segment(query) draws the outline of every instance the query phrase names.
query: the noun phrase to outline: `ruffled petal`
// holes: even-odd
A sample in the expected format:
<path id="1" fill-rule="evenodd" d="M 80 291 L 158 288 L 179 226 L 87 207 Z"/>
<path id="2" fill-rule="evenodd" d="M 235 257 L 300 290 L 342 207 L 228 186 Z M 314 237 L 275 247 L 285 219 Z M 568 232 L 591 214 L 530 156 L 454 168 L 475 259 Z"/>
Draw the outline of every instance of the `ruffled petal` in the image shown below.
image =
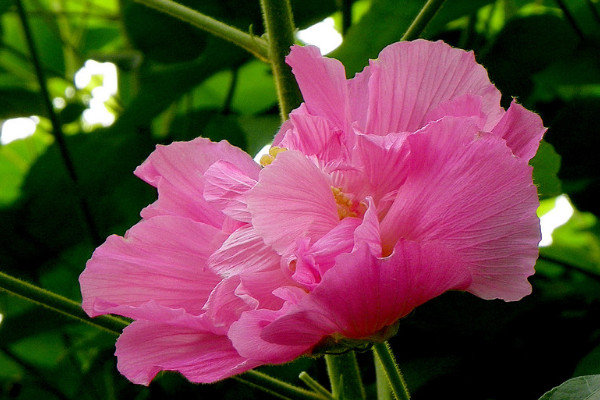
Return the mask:
<path id="1" fill-rule="evenodd" d="M 298 239 L 297 250 L 292 258 L 293 262 L 293 273 L 292 278 L 297 282 L 307 288 L 312 289 L 320 283 L 322 277 L 329 269 L 335 265 L 336 257 L 340 254 L 350 252 L 354 245 L 354 233 L 356 229 L 362 222 L 359 218 L 353 218 L 349 217 L 343 219 L 338 225 L 314 243 L 313 245 L 309 245 L 308 238 Z"/>
<path id="2" fill-rule="evenodd" d="M 488 116 L 483 113 L 482 106 L 482 97 L 470 94 L 465 94 L 446 101 L 441 102 L 436 108 L 428 112 L 424 120 L 428 122 L 437 120 L 443 117 L 475 117 L 477 121 L 477 125 L 481 130 L 490 132 L 497 122 L 498 121 L 492 121 L 491 125 L 487 123 Z"/>
<path id="3" fill-rule="evenodd" d="M 226 161 L 217 161 L 210 166 L 204 175 L 205 179 L 204 196 L 205 200 L 221 211 L 226 215 L 238 221 L 248 223 L 251 219 L 250 213 L 248 212 L 244 196 L 256 183 L 256 180 L 245 175 L 243 171 L 233 164 Z"/>
<path id="4" fill-rule="evenodd" d="M 536 114 L 524 108 L 513 100 L 509 108 L 506 113 L 492 131 L 492 133 L 501 137 L 505 140 L 515 155 L 529 161 L 536 153 L 542 138 L 547 129 L 543 125 L 541 118 Z"/>
<path id="5" fill-rule="evenodd" d="M 244 372 L 261 364 L 240 356 L 233 347 L 227 336 L 214 334 L 209 330 L 201 330 L 195 327 L 176 326 L 140 320 L 134 322 L 127 327 L 119 338 L 116 345 L 117 366 L 120 372 L 131 381 L 137 384 L 148 385 L 157 373 L 161 371 L 178 371 L 192 382 L 201 383 L 210 383 Z"/>
<path id="6" fill-rule="evenodd" d="M 211 270 L 223 277 L 228 277 L 233 275 L 248 274 L 266 270 L 279 269 L 280 256 L 269 246 L 264 243 L 263 239 L 251 225 L 246 225 L 234 231 L 223 243 L 222 246 L 209 257 L 208 264 Z"/>
<path id="7" fill-rule="evenodd" d="M 322 57 L 318 48 L 314 46 L 300 46 L 294 45 L 291 50 L 290 54 L 286 57 L 286 61 L 291 67 L 304 98 L 307 111 L 313 115 L 324 117 L 333 122 L 336 127 L 344 131 L 348 123 L 347 104 L 348 98 L 345 71 L 344 67 L 338 60 Z"/>
<path id="8" fill-rule="evenodd" d="M 238 353 L 244 357 L 270 364 L 282 363 L 291 361 L 304 353 L 310 349 L 312 343 L 306 342 L 302 334 L 296 335 L 297 342 L 289 342 L 282 345 L 267 341 L 261 337 L 262 332 L 264 327 L 285 313 L 284 309 L 277 311 L 260 309 L 243 313 L 239 320 L 233 323 L 228 333 L 228 335 Z M 302 332 L 304 326 L 297 326 L 298 330 Z"/>
<path id="9" fill-rule="evenodd" d="M 232 277 L 222 280 L 211 293 L 209 298 L 203 308 L 206 312 L 204 316 L 210 319 L 215 327 L 226 327 L 227 330 L 232 323 L 238 319 L 242 312 L 254 309 L 258 306 L 258 301 L 250 296 L 244 295 L 239 295 L 236 290 L 240 284 L 240 276 L 232 276 Z"/>
<path id="10" fill-rule="evenodd" d="M 284 273 L 280 267 L 270 270 L 260 271 L 248 274 L 240 275 L 241 283 L 237 288 L 235 292 L 237 296 L 249 296 L 259 302 L 257 308 L 273 310 L 277 310 L 282 307 L 283 301 L 280 297 L 276 295 L 278 289 L 285 287 L 289 287 L 296 284 L 292 281 L 288 275 Z"/>
<path id="11" fill-rule="evenodd" d="M 372 254 L 378 257 L 382 256 L 382 245 L 380 233 L 380 228 L 378 215 L 378 211 L 371 197 L 367 197 L 365 200 L 367 207 L 366 211 L 363 217 L 362 223 L 358 226 L 354 232 L 354 246 L 353 250 L 355 250 L 364 243 L 368 245 Z"/>
<path id="12" fill-rule="evenodd" d="M 159 215 L 179 215 L 215 226 L 220 227 L 224 217 L 221 212 L 208 204 L 204 199 L 204 173 L 215 162 L 221 160 L 228 161 L 235 165 L 249 177 L 257 179 L 260 168 L 248 154 L 224 141 L 214 143 L 204 138 L 198 138 L 188 142 L 175 142 L 167 146 L 158 145 L 153 153 L 135 170 L 135 174 L 148 183 L 158 188 L 159 196 L 157 201 L 144 209 L 142 213 L 143 218 L 149 218 Z"/>
<path id="13" fill-rule="evenodd" d="M 300 152 L 290 150 L 278 154 L 276 159 L 268 166 L 261 171 L 259 181 L 255 187 L 247 193 L 247 200 L 248 208 L 252 215 L 252 225 L 264 240 L 266 244 L 271 246 L 280 254 L 289 253 L 299 237 L 308 237 L 315 241 L 336 226 L 339 221 L 336 204 L 332 192 L 328 177 Z"/>
<path id="14" fill-rule="evenodd" d="M 357 162 L 360 163 L 372 189 L 369 194 L 373 196 L 374 200 L 378 203 L 386 194 L 396 190 L 400 187 L 406 178 L 406 174 L 407 170 L 404 166 L 409 152 L 408 146 L 404 145 L 408 133 L 391 133 L 385 136 L 367 135 L 361 134 L 357 135 L 357 141 L 356 152 L 358 156 Z"/>
<path id="15" fill-rule="evenodd" d="M 207 260 L 210 254 L 220 246 L 225 237 L 220 231 L 211 226 L 180 217 L 170 216 L 159 216 L 138 223 L 127 232 L 124 238 L 114 235 L 110 236 L 105 243 L 96 250 L 79 279 L 82 292 L 84 310 L 91 316 L 115 312 L 119 306 L 127 306 L 131 308 L 120 308 L 119 313 L 127 317 L 135 317 L 134 309 L 149 301 L 153 300 L 162 305 L 175 308 L 182 308 L 193 314 L 200 313 L 202 308 L 214 286 L 220 281 L 220 277 L 207 268 Z"/>
<path id="16" fill-rule="evenodd" d="M 331 126 L 326 118 L 315 116 L 302 112 L 303 105 L 300 110 L 296 110 L 290 114 L 290 118 L 292 129 L 290 129 L 290 125 L 286 125 L 281 129 L 288 129 L 286 135 L 277 144 L 278 146 L 301 151 L 305 155 L 313 155 L 325 163 L 334 160 L 346 157 L 342 143 L 342 131 Z"/>
<path id="17" fill-rule="evenodd" d="M 365 126 L 359 126 L 365 133 L 383 135 L 393 132 L 415 131 L 426 124 L 425 116 L 443 102 L 468 93 L 482 97 L 482 110 L 491 120 L 500 118 L 496 114 L 503 112 L 500 103 L 501 93 L 490 83 L 486 70 L 476 62 L 473 53 L 453 48 L 441 41 L 435 42 L 417 40 L 410 42 L 400 42 L 387 46 L 369 66 L 370 77 L 368 91 L 369 103 L 367 119 Z"/>
<path id="18" fill-rule="evenodd" d="M 460 253 L 465 262 L 470 264 L 474 282 L 467 290 L 485 299 L 500 298 L 506 300 L 517 300 L 530 293 L 531 288 L 526 278 L 534 273 L 533 267 L 538 254 L 537 245 L 540 239 L 539 220 L 536 215 L 538 204 L 537 192 L 532 180 L 532 172 L 526 161 L 514 156 L 503 140 L 491 134 L 480 134 L 475 121 L 468 119 L 443 118 L 408 138 L 411 154 L 409 177 L 399 191 L 394 203 L 381 224 L 381 233 L 384 245 L 384 255 L 401 238 L 419 241 L 435 240 Z"/>
<path id="19" fill-rule="evenodd" d="M 384 258 L 380 258 L 373 255 L 368 245 L 364 243 L 351 253 L 339 255 L 335 266 L 324 277 L 320 285 L 283 316 L 266 326 L 261 335 L 264 340 L 280 345 L 292 345 L 300 343 L 311 347 L 319 342 L 324 336 L 332 335 L 355 339 L 368 339 L 406 315 L 419 305 L 449 290 L 467 288 L 471 279 L 469 271 L 461 265 L 462 261 L 457 254 L 436 243 L 420 243 L 402 240 L 398 242 L 391 256 Z"/>

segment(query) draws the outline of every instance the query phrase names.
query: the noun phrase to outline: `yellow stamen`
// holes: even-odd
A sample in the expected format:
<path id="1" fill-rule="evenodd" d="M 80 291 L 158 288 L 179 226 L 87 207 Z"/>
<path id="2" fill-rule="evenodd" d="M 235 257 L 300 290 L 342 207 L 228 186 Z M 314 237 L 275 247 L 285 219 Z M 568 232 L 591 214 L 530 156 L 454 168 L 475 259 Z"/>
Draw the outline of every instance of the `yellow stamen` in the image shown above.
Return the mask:
<path id="1" fill-rule="evenodd" d="M 337 204 L 337 208 L 339 219 L 341 220 L 347 217 L 357 217 L 359 211 L 350 197 L 344 193 L 342 191 L 340 188 L 331 186 L 331 189 L 335 200 Z"/>
<path id="2" fill-rule="evenodd" d="M 260 157 L 260 164 L 264 167 L 271 164 L 279 153 L 286 151 L 287 151 L 287 148 L 275 146 L 272 146 L 269 150 L 269 154 L 266 154 Z"/>

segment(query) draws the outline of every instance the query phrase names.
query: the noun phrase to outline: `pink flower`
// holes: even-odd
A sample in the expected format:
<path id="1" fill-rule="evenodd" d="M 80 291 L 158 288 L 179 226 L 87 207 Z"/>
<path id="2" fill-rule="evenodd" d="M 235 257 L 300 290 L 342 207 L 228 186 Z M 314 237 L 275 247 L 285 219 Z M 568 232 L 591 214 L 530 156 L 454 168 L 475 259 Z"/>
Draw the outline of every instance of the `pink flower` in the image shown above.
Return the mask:
<path id="1" fill-rule="evenodd" d="M 323 58 L 315 47 L 294 47 L 288 58 L 306 101 L 279 130 L 270 155 L 263 157 L 262 168 L 246 154 L 226 142 L 214 143 L 204 138 L 158 147 L 135 173 L 158 190 L 158 200 L 142 211 L 142 220 L 122 237 L 112 236 L 96 250 L 80 278 L 84 308 L 90 316 L 112 313 L 135 319 L 117 341 L 118 369 L 131 381 L 147 385 L 159 370 L 177 370 L 193 382 L 213 382 L 266 363 L 282 363 L 329 346 L 385 339 L 393 333 L 396 322 L 419 305 L 449 290 L 464 290 L 486 299 L 518 300 L 532 291 L 527 279 L 533 272 L 540 236 L 537 194 L 528 164 L 545 130 L 539 117 L 513 101 L 507 112 L 500 105 L 500 94 L 472 54 L 441 43 L 420 40 L 390 45 L 356 77 L 347 81 L 343 67 L 337 60 Z"/>

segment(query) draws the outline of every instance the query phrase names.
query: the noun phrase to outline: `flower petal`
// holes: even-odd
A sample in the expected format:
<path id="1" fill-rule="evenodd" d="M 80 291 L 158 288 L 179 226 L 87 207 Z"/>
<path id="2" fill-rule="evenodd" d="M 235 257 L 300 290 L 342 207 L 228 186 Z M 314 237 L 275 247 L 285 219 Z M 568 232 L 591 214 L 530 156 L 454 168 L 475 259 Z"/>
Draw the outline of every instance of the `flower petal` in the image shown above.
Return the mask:
<path id="1" fill-rule="evenodd" d="M 215 162 L 221 160 L 229 161 L 235 165 L 248 176 L 257 178 L 260 168 L 248 154 L 224 141 L 214 143 L 202 137 L 189 142 L 175 142 L 167 146 L 157 146 L 156 150 L 135 170 L 135 174 L 148 183 L 158 188 L 159 196 L 157 201 L 142 211 L 143 218 L 150 218 L 157 215 L 179 215 L 220 227 L 223 221 L 223 216 L 221 212 L 208 204 L 204 199 L 204 172 Z"/>
<path id="2" fill-rule="evenodd" d="M 320 283 L 322 277 L 330 268 L 334 266 L 336 257 L 340 254 L 350 252 L 354 245 L 354 232 L 362 221 L 358 218 L 347 217 L 340 221 L 338 225 L 318 240 L 312 245 L 308 245 L 308 238 L 303 238 L 298 240 L 297 249 L 293 257 L 295 270 L 292 276 L 294 280 L 309 289 L 312 289 Z"/>
<path id="3" fill-rule="evenodd" d="M 256 180 L 247 176 L 238 167 L 231 163 L 226 161 L 217 161 L 208 168 L 204 176 L 205 177 L 204 196 L 205 200 L 228 216 L 242 222 L 250 222 L 251 218 L 250 214 L 247 209 L 244 194 L 256 184 Z"/>
<path id="4" fill-rule="evenodd" d="M 540 141 L 547 129 L 543 125 L 541 118 L 536 114 L 526 109 L 514 101 L 513 101 L 506 113 L 497 125 L 493 128 L 492 133 L 504 138 L 515 155 L 529 161 L 535 154 L 539 146 Z"/>
<path id="5" fill-rule="evenodd" d="M 404 165 L 409 152 L 408 147 L 404 144 L 408 133 L 391 133 L 385 136 L 367 135 L 361 134 L 357 135 L 357 144 L 356 151 L 364 172 L 372 188 L 369 194 L 373 196 L 374 200 L 378 203 L 386 194 L 396 190 L 400 187 L 406 178 L 406 169 Z"/>
<path id="6" fill-rule="evenodd" d="M 531 288 L 526 278 L 532 274 L 537 255 L 537 244 L 540 239 L 539 220 L 536 215 L 538 203 L 536 188 L 532 182 L 531 169 L 525 160 L 514 157 L 504 141 L 493 134 L 479 134 L 476 122 L 469 119 L 444 118 L 409 137 L 411 157 L 409 177 L 399 191 L 394 203 L 381 224 L 381 234 L 384 245 L 384 254 L 401 238 L 419 241 L 435 240 L 460 253 L 465 262 L 470 264 L 474 280 L 468 291 L 486 299 L 497 298 L 516 301 L 531 292 Z"/>
<path id="7" fill-rule="evenodd" d="M 426 124 L 425 116 L 443 102 L 468 93 L 482 97 L 482 111 L 493 119 L 498 118 L 495 114 L 503 111 L 500 106 L 500 92 L 490 83 L 486 70 L 476 62 L 473 53 L 453 48 L 442 42 L 428 42 L 421 39 L 410 42 L 400 42 L 387 46 L 369 66 L 371 76 L 369 82 L 369 105 L 366 125 L 360 127 L 365 133 L 383 135 L 393 132 L 415 131 Z"/>
<path id="8" fill-rule="evenodd" d="M 402 240 L 396 245 L 391 256 L 382 259 L 373 255 L 368 245 L 364 243 L 351 253 L 338 256 L 336 266 L 329 270 L 318 287 L 283 316 L 263 328 L 262 339 L 280 345 L 293 345 L 298 342 L 311 346 L 316 344 L 325 336 L 334 334 L 353 339 L 367 339 L 394 323 L 419 305 L 449 290 L 467 288 L 471 278 L 469 271 L 461 265 L 462 261 L 457 254 L 436 243 L 420 243 Z"/>
<path id="9" fill-rule="evenodd" d="M 132 310 L 153 299 L 159 304 L 175 308 L 183 308 L 188 312 L 196 314 L 200 312 L 211 291 L 221 279 L 206 267 L 208 256 L 217 249 L 225 238 L 224 234 L 211 226 L 180 217 L 170 216 L 159 216 L 138 223 L 127 232 L 124 238 L 114 235 L 110 236 L 105 243 L 96 250 L 79 279 L 82 292 L 84 310 L 91 316 L 113 312 L 119 306 L 131 306 Z M 135 317 L 125 308 L 121 308 L 121 315 Z"/>
<path id="10" fill-rule="evenodd" d="M 339 221 L 336 204 L 331 189 L 328 177 L 301 153 L 293 150 L 278 153 L 276 160 L 261 171 L 258 183 L 247 195 L 247 204 L 252 216 L 252 225 L 264 240 L 266 244 L 271 246 L 280 254 L 290 252 L 299 237 L 308 237 L 315 241 L 337 225 Z"/>
<path id="11" fill-rule="evenodd" d="M 348 124 L 347 105 L 348 100 L 346 79 L 344 66 L 338 60 L 322 57 L 318 48 L 314 46 L 300 46 L 294 45 L 286 58 L 286 62 L 291 66 L 305 101 L 306 109 L 310 114 L 327 118 L 334 123 L 337 128 L 345 130 Z"/>
<path id="12" fill-rule="evenodd" d="M 487 123 L 488 116 L 483 113 L 482 106 L 482 97 L 470 94 L 465 94 L 446 101 L 441 102 L 436 108 L 428 112 L 424 119 L 427 121 L 434 121 L 446 116 L 447 117 L 475 117 L 478 121 L 477 125 L 481 130 L 489 132 L 495 125 L 499 121 L 491 121 L 491 123 Z"/>
<path id="13" fill-rule="evenodd" d="M 244 357 L 250 358 L 265 363 L 282 363 L 291 361 L 311 348 L 311 343 L 307 343 L 302 334 L 303 326 L 297 326 L 300 334 L 296 335 L 297 342 L 290 341 L 283 345 L 276 344 L 272 342 L 264 340 L 261 336 L 264 327 L 285 313 L 284 309 L 277 311 L 260 309 L 243 313 L 239 320 L 233 323 L 228 333 L 228 335 L 238 353 Z"/>
<path id="14" fill-rule="evenodd" d="M 266 245 L 262 238 L 254 228 L 250 225 L 246 225 L 239 228 L 235 231 L 223 242 L 222 246 L 209 257 L 208 264 L 213 271 L 223 277 L 228 277 L 233 275 L 248 274 L 260 271 L 275 269 L 279 269 L 280 257 L 271 247 Z"/>
<path id="15" fill-rule="evenodd" d="M 208 330 L 204 331 L 195 328 L 189 328 L 139 320 L 126 327 L 116 344 L 117 367 L 122 374 L 136 384 L 148 385 L 157 373 L 161 371 L 179 371 L 190 381 L 200 383 L 211 383 L 246 371 L 261 364 L 240 356 L 232 346 L 230 341 L 226 336 L 214 334 Z"/>
<path id="16" fill-rule="evenodd" d="M 344 158 L 342 143 L 342 131 L 331 126 L 326 118 L 311 115 L 303 112 L 305 105 L 301 105 L 300 109 L 296 110 L 290 114 L 290 124 L 283 126 L 282 129 L 287 129 L 285 136 L 277 144 L 278 146 L 301 151 L 304 155 L 315 155 L 320 160 L 326 163 L 335 159 Z"/>

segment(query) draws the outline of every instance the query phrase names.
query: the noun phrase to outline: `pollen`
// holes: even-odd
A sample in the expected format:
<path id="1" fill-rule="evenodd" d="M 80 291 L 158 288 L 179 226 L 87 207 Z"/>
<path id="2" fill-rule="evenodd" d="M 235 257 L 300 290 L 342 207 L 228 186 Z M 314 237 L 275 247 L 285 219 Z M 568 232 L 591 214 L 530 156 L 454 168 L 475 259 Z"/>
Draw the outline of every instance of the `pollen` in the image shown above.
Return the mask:
<path id="1" fill-rule="evenodd" d="M 277 155 L 278 154 L 287 150 L 287 148 L 275 146 L 273 146 L 269 149 L 269 153 L 264 155 L 260 158 L 260 164 L 264 167 L 272 163 L 275 159 Z"/>
<path id="2" fill-rule="evenodd" d="M 342 192 L 341 188 L 331 186 L 331 189 L 335 200 L 337 205 L 337 210 L 340 221 L 341 220 L 347 217 L 357 217 L 364 213 L 364 206 L 362 202 L 357 204 L 350 196 L 343 192 Z"/>

